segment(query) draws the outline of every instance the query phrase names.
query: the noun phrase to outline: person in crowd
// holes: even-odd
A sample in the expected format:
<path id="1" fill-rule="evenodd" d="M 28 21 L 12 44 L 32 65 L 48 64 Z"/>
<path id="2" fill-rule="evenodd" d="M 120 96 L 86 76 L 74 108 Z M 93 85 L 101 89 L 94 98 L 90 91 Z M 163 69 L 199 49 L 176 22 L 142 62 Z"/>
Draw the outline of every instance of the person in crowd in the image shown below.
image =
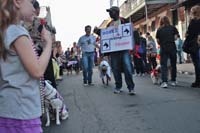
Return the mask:
<path id="1" fill-rule="evenodd" d="M 89 85 L 95 85 L 92 82 L 92 78 L 94 62 L 94 51 L 95 47 L 99 47 L 98 46 L 96 43 L 96 38 L 95 36 L 91 34 L 91 27 L 92 26 L 89 25 L 85 26 L 85 33 L 87 33 L 79 38 L 77 47 L 80 47 L 82 52 L 82 56 L 83 70 L 83 82 L 84 86 Z"/>
<path id="2" fill-rule="evenodd" d="M 176 86 L 176 72 L 177 74 L 176 62 L 177 58 L 176 53 L 175 36 L 179 34 L 176 28 L 170 24 L 170 21 L 168 17 L 166 16 L 165 16 L 161 18 L 160 22 L 160 26 L 158 30 L 157 31 L 156 36 L 158 44 L 160 44 L 160 53 L 161 75 L 162 82 L 161 87 L 163 88 L 167 88 L 168 86 L 168 77 L 167 60 L 170 59 L 171 69 L 171 82 L 169 82 L 172 86 Z"/>
<path id="3" fill-rule="evenodd" d="M 175 35 L 175 42 L 176 46 L 177 54 L 179 60 L 179 64 L 182 64 L 183 60 L 183 56 L 182 58 L 183 53 L 182 48 L 183 42 L 180 37 L 180 35 Z"/>
<path id="4" fill-rule="evenodd" d="M 143 49 L 141 45 L 141 41 L 142 41 L 140 37 L 140 33 L 138 31 L 134 31 L 134 39 L 135 43 L 133 53 L 134 64 L 135 66 L 136 72 L 135 76 L 140 76 L 138 75 L 143 76 L 144 76 L 144 66 L 143 53 L 144 55 Z"/>
<path id="5" fill-rule="evenodd" d="M 73 44 L 72 50 L 73 48 L 74 60 L 74 61 L 78 61 L 76 62 L 78 63 L 74 64 L 74 67 L 76 74 L 79 74 L 80 68 L 79 64 L 80 66 L 80 57 L 79 50 L 77 46 L 77 44 L 75 41 Z"/>
<path id="6" fill-rule="evenodd" d="M 54 76 L 55 80 L 62 80 L 62 73 L 61 75 L 62 70 L 60 70 L 62 63 L 59 57 L 59 46 L 60 48 L 59 44 L 60 45 L 59 41 L 58 41 L 54 43 L 53 50 L 53 56 L 52 60 L 53 68 Z"/>
<path id="7" fill-rule="evenodd" d="M 63 74 L 64 65 L 66 61 L 65 56 L 64 58 L 63 54 L 64 56 L 62 46 L 60 41 L 57 41 L 57 52 L 56 56 L 58 64 L 60 69 L 59 74 L 62 78 Z"/>
<path id="8" fill-rule="evenodd" d="M 32 40 L 33 40 L 36 50 L 39 56 L 40 54 L 41 56 L 42 50 L 43 52 L 43 47 L 44 45 L 42 40 L 40 36 L 41 33 L 39 32 L 38 28 L 41 24 L 41 19 L 38 17 L 40 13 L 40 5 L 38 1 L 34 0 L 33 5 L 35 9 L 35 12 L 36 16 L 35 16 L 31 26 L 28 28 L 29 32 L 30 35 Z M 44 74 L 44 78 L 45 80 L 49 80 L 50 81 L 52 86 L 57 89 L 57 87 L 54 74 L 53 64 L 52 60 L 53 56 L 53 52 L 52 50 L 51 57 L 49 60 L 49 62 L 46 70 Z M 53 35 L 54 37 L 56 33 L 55 29 L 52 29 L 51 31 L 53 43 L 55 40 L 54 38 L 53 40 Z"/>
<path id="9" fill-rule="evenodd" d="M 70 49 L 69 46 L 65 52 L 66 59 L 69 60 L 70 54 Z"/>
<path id="10" fill-rule="evenodd" d="M 140 38 L 140 53 L 142 58 L 143 64 L 144 73 L 148 72 L 147 63 L 147 48 L 146 50 L 147 44 L 147 39 L 143 37 L 142 32 L 139 32 Z"/>
<path id="11" fill-rule="evenodd" d="M 119 93 L 121 92 L 122 84 L 122 71 L 124 72 L 126 84 L 129 91 L 129 94 L 134 95 L 135 93 L 134 89 L 135 85 L 133 81 L 132 72 L 132 66 L 131 57 L 129 53 L 129 50 L 121 50 L 123 51 L 111 52 L 110 54 L 111 62 L 111 66 L 114 77 L 115 83 L 114 93 L 118 94 Z M 111 21 L 107 26 L 107 27 L 114 26 L 118 26 L 121 24 L 127 23 L 127 21 L 123 18 L 119 16 L 120 11 L 119 7 L 115 6 L 114 6 L 109 9 L 106 10 L 109 14 L 112 20 Z"/>
<path id="12" fill-rule="evenodd" d="M 191 85 L 191 87 L 196 87 L 200 88 L 200 52 L 199 48 L 200 50 L 200 45 L 198 43 L 198 38 L 200 35 L 200 6 L 198 5 L 197 5 L 191 8 L 191 16 L 190 14 L 191 20 L 189 26 L 187 30 L 186 39 L 187 40 L 191 41 L 193 43 L 190 45 L 195 45 L 195 51 L 191 53 L 190 54 L 194 65 L 195 73 L 195 80 Z"/>
<path id="13" fill-rule="evenodd" d="M 148 61 L 150 64 L 152 69 L 155 69 L 157 65 L 156 56 L 157 58 L 157 50 L 155 41 L 152 36 L 151 36 L 149 32 L 146 33 L 147 41 L 147 56 L 148 54 L 147 58 L 148 56 Z"/>
<path id="14" fill-rule="evenodd" d="M 41 34 L 41 36 L 45 42 L 45 48 L 38 59 L 37 56 L 33 48 L 33 44 L 30 36 L 27 30 L 22 26 L 21 27 L 20 21 L 24 20 L 29 21 L 33 21 L 34 13 L 35 9 L 34 8 L 31 0 L 17 0 L 19 1 L 11 0 L 1 0 L 0 3 L 0 53 L 0 70 L 1 68 L 0 77 L 0 102 L 2 107 L 0 109 L 0 133 L 41 133 L 42 131 L 40 117 L 42 113 L 40 97 L 39 80 L 43 75 L 46 69 L 51 54 L 52 42 L 50 33 L 43 27 Z"/>

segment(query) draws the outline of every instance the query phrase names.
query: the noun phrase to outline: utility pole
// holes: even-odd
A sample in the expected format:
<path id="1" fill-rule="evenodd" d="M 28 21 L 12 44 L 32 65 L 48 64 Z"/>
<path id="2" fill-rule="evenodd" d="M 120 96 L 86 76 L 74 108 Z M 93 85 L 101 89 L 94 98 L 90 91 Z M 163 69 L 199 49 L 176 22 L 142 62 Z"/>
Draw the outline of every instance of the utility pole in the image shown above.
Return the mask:
<path id="1" fill-rule="evenodd" d="M 146 23 L 146 31 L 148 31 L 148 13 L 147 4 L 145 0 L 145 11 Z"/>

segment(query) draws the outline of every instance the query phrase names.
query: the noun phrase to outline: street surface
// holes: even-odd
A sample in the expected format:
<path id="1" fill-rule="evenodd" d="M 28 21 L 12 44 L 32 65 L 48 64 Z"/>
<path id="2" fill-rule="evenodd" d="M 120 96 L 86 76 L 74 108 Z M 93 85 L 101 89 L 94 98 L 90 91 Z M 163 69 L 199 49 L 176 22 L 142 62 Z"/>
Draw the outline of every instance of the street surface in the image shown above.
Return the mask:
<path id="1" fill-rule="evenodd" d="M 177 80 L 178 82 L 178 87 L 172 87 L 170 86 L 166 89 L 161 88 L 157 85 L 153 85 L 149 75 L 142 77 L 134 77 L 136 94 L 134 97 L 129 95 L 124 81 L 122 94 L 113 94 L 114 82 L 113 77 L 108 87 L 104 86 L 100 80 L 97 68 L 94 69 L 93 79 L 95 86 L 90 86 L 84 87 L 82 83 L 82 72 L 78 75 L 74 74 L 69 76 L 65 75 L 63 81 L 59 82 L 58 90 L 64 98 L 66 103 L 69 108 L 69 119 L 61 122 L 59 126 L 55 125 L 55 121 L 51 121 L 50 127 L 43 127 L 45 133 L 200 133 L 200 88 L 190 88 L 190 85 L 194 78 L 194 75 L 178 74 Z"/>

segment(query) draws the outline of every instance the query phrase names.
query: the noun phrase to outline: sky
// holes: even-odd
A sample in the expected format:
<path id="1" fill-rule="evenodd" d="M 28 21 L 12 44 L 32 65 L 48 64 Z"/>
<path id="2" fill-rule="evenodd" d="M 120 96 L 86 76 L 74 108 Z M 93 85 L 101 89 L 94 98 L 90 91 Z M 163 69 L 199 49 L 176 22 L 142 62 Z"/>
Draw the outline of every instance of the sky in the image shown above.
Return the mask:
<path id="1" fill-rule="evenodd" d="M 51 12 L 52 22 L 55 27 L 57 32 L 56 35 L 56 39 L 60 41 L 61 41 L 63 49 L 66 50 L 68 46 L 72 46 L 72 43 L 78 41 L 79 37 L 85 34 L 84 29 L 85 25 L 91 25 L 93 29 L 95 27 L 93 26 L 98 26 L 105 20 L 109 18 L 109 14 L 106 11 L 110 6 L 109 0 L 38 0 L 40 4 L 40 6 L 50 6 L 51 10 Z"/>

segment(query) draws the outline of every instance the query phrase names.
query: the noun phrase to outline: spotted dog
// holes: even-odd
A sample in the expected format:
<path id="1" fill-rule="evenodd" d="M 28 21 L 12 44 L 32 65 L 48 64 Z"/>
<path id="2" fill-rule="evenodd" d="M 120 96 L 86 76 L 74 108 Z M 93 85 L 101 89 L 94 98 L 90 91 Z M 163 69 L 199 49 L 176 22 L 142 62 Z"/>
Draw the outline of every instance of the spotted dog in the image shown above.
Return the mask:
<path id="1" fill-rule="evenodd" d="M 50 112 L 52 116 L 53 115 L 54 118 L 56 118 L 56 124 L 59 125 L 60 125 L 60 119 L 63 120 L 67 119 L 69 117 L 68 108 L 67 110 L 65 103 L 64 105 L 64 101 L 62 97 L 59 93 L 49 82 L 45 80 L 45 84 L 44 95 L 45 105 L 46 115 L 47 119 L 46 126 L 50 126 Z"/>

